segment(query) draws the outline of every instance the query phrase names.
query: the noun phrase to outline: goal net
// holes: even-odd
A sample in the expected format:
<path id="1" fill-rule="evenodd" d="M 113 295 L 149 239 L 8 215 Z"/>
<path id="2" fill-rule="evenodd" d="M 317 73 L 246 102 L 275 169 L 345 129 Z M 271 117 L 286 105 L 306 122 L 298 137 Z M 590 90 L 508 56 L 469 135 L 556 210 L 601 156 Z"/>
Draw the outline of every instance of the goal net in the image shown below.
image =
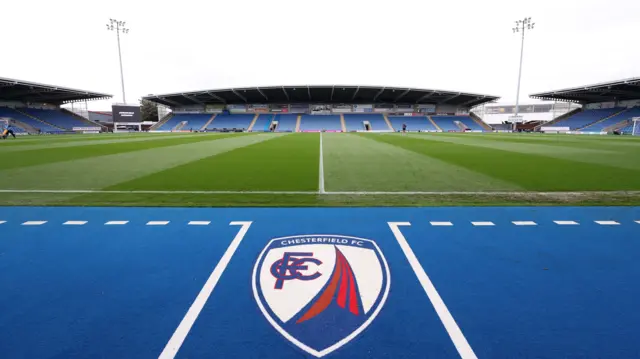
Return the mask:
<path id="1" fill-rule="evenodd" d="M 632 135 L 636 136 L 640 136 L 640 117 L 634 117 L 633 120 Z"/>

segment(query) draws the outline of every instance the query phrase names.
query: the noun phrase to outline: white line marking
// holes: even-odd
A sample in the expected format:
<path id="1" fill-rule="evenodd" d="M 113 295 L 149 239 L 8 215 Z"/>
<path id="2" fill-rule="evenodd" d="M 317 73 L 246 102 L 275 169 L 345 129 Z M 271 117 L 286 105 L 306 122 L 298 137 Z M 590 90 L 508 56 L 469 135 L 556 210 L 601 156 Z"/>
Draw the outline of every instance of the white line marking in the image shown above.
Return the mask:
<path id="1" fill-rule="evenodd" d="M 575 221 L 564 221 L 556 220 L 553 222 L 559 225 L 579 225 L 579 223 Z"/>
<path id="2" fill-rule="evenodd" d="M 173 359 L 178 352 L 185 339 L 215 287 L 218 281 L 229 263 L 240 243 L 246 234 L 252 223 L 251 221 L 240 221 L 238 222 L 231 222 L 230 225 L 240 225 L 241 227 L 237 234 L 212 272 L 186 314 L 178 326 L 159 357 L 159 359 Z"/>
<path id="3" fill-rule="evenodd" d="M 2 224 L 6 223 L 6 221 L 0 221 L 0 224 Z"/>
<path id="4" fill-rule="evenodd" d="M 323 147 L 323 143 L 322 132 L 320 132 L 320 145 L 319 166 L 319 192 L 320 194 L 324 194 L 326 193 L 325 188 L 324 178 Z"/>
<path id="5" fill-rule="evenodd" d="M 21 224 L 27 226 L 32 226 L 41 225 L 47 223 L 47 221 L 27 221 Z"/>
<path id="6" fill-rule="evenodd" d="M 151 226 L 163 226 L 168 224 L 170 222 L 168 221 L 150 221 L 146 223 L 146 225 Z"/>
<path id="7" fill-rule="evenodd" d="M 212 222 L 208 221 L 192 221 L 188 222 L 188 225 L 205 225 L 205 226 L 210 224 Z"/>
<path id="8" fill-rule="evenodd" d="M 87 221 L 67 221 L 62 224 L 64 225 L 83 225 L 87 223 Z"/>
<path id="9" fill-rule="evenodd" d="M 453 226 L 453 223 L 451 222 L 437 222 L 433 221 L 429 223 L 433 226 Z"/>
<path id="10" fill-rule="evenodd" d="M 596 221 L 594 222 L 600 225 L 619 225 L 620 223 L 615 221 L 607 220 L 599 220 L 601 221 Z"/>
<path id="11" fill-rule="evenodd" d="M 387 222 L 390 228 L 398 242 L 406 257 L 438 315 L 462 359 L 478 359 L 470 346 L 433 284 L 424 270 L 407 241 L 401 232 L 398 226 L 410 226 L 410 222 Z"/>
<path id="12" fill-rule="evenodd" d="M 492 222 L 488 221 L 478 221 L 476 222 L 471 222 L 473 226 L 494 226 L 496 225 Z"/>
<path id="13" fill-rule="evenodd" d="M 488 197 L 505 195 L 514 196 L 520 195 L 525 196 L 538 195 L 548 197 L 560 196 L 564 197 L 568 196 L 595 195 L 640 195 L 640 191 L 629 191 L 625 192 L 617 191 L 595 191 L 573 192 L 539 192 L 531 191 L 527 192 L 519 191 L 327 191 L 323 192 L 317 191 L 216 191 L 183 191 L 179 190 L 173 191 L 149 190 L 84 190 L 80 189 L 62 190 L 38 190 L 2 189 L 0 193 L 39 193 L 68 194 L 157 194 L 207 194 L 211 195 L 222 194 L 289 194 L 312 195 L 322 194 L 331 195 L 440 195 L 444 196 L 449 195 L 463 195 L 486 196 Z"/>
<path id="14" fill-rule="evenodd" d="M 125 225 L 130 222 L 128 221 L 109 221 L 104 224 L 106 225 Z"/>
<path id="15" fill-rule="evenodd" d="M 513 221 L 512 223 L 517 226 L 533 226 L 537 225 L 537 223 L 532 221 Z"/>
<path id="16" fill-rule="evenodd" d="M 640 224 L 640 220 L 636 221 L 635 222 L 639 224 Z"/>

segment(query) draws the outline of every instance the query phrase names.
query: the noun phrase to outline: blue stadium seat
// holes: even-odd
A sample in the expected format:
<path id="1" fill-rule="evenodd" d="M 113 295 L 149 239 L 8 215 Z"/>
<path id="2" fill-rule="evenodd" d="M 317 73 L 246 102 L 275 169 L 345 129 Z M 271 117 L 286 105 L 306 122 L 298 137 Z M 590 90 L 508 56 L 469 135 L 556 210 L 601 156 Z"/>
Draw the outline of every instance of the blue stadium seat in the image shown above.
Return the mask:
<path id="1" fill-rule="evenodd" d="M 254 125 L 252 129 L 252 132 L 269 132 L 269 129 L 272 122 L 275 119 L 276 115 L 272 114 L 260 114 Z"/>
<path id="2" fill-rule="evenodd" d="M 395 130 L 398 131 L 402 129 L 402 125 L 406 123 L 408 131 L 437 131 L 437 129 L 429 120 L 426 116 L 387 116 L 392 125 Z"/>
<path id="3" fill-rule="evenodd" d="M 13 109 L 5 107 L 0 107 L 0 117 L 4 117 L 13 119 L 24 123 L 34 128 L 39 130 L 44 133 L 53 133 L 64 132 L 61 129 L 54 127 L 30 117 L 23 114 Z"/>
<path id="4" fill-rule="evenodd" d="M 87 122 L 83 121 L 76 117 L 68 113 L 59 110 L 37 109 L 26 108 L 22 110 L 28 114 L 44 121 L 54 126 L 68 130 L 72 130 L 74 126 L 75 127 L 81 127 L 96 126 Z"/>
<path id="5" fill-rule="evenodd" d="M 626 120 L 630 120 L 635 117 L 640 117 L 640 107 L 634 107 L 605 120 L 597 123 L 593 124 L 581 129 L 581 131 L 586 132 L 600 132 L 606 128 Z"/>
<path id="6" fill-rule="evenodd" d="M 168 131 L 172 130 L 183 121 L 187 122 L 181 130 L 200 130 L 209 120 L 212 116 L 212 114 L 174 114 L 170 119 L 156 130 Z"/>
<path id="7" fill-rule="evenodd" d="M 302 115 L 300 127 L 300 131 L 320 131 L 324 130 L 331 131 L 342 131 L 341 123 L 339 115 Z"/>
<path id="8" fill-rule="evenodd" d="M 460 132 L 461 130 L 455 123 L 454 121 L 458 120 L 458 116 L 431 116 L 432 120 L 445 132 Z"/>
<path id="9" fill-rule="evenodd" d="M 371 130 L 378 131 L 388 131 L 389 128 L 382 114 L 344 114 L 345 124 L 347 131 L 356 131 L 365 130 L 364 125 L 364 121 L 368 121 L 371 127 Z"/>
<path id="10" fill-rule="evenodd" d="M 241 129 L 248 130 L 249 127 L 255 115 L 253 114 L 219 114 L 207 127 L 207 129 Z"/>
<path id="11" fill-rule="evenodd" d="M 275 119 L 278 123 L 277 132 L 295 132 L 295 130 L 298 114 L 277 114 Z"/>
<path id="12" fill-rule="evenodd" d="M 588 125 L 613 115 L 623 110 L 623 108 L 610 108 L 608 109 L 601 109 L 585 110 L 569 117 L 565 119 L 559 121 L 549 126 L 550 127 L 568 127 L 572 130 L 580 129 Z"/>

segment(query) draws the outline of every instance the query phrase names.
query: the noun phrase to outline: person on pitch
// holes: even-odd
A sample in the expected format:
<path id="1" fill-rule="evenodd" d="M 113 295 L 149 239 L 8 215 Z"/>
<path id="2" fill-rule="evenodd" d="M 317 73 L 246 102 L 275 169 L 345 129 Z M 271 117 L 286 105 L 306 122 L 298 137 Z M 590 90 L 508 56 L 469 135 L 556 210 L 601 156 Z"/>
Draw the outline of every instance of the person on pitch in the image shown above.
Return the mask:
<path id="1" fill-rule="evenodd" d="M 406 133 L 407 127 L 406 123 L 403 123 L 402 128 L 402 132 L 403 134 Z"/>
<path id="2" fill-rule="evenodd" d="M 5 124 L 7 125 L 3 126 L 2 134 L 2 138 L 5 139 L 10 135 L 15 139 L 16 137 L 12 127 L 10 124 Z"/>

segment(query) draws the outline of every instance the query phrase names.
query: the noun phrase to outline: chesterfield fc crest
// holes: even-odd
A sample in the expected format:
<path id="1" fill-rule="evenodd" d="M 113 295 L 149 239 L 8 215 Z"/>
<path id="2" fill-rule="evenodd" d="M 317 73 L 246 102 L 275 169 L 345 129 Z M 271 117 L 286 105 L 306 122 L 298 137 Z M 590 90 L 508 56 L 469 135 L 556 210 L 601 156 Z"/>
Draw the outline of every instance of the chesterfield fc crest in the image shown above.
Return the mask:
<path id="1" fill-rule="evenodd" d="M 383 307 L 390 288 L 390 275 L 387 263 L 380 249 L 373 240 L 337 235 L 301 235 L 272 239 L 260 255 L 254 267 L 252 285 L 255 298 L 260 309 L 272 326 L 289 341 L 301 349 L 317 357 L 326 355 L 346 344 L 365 330 L 375 318 Z"/>

